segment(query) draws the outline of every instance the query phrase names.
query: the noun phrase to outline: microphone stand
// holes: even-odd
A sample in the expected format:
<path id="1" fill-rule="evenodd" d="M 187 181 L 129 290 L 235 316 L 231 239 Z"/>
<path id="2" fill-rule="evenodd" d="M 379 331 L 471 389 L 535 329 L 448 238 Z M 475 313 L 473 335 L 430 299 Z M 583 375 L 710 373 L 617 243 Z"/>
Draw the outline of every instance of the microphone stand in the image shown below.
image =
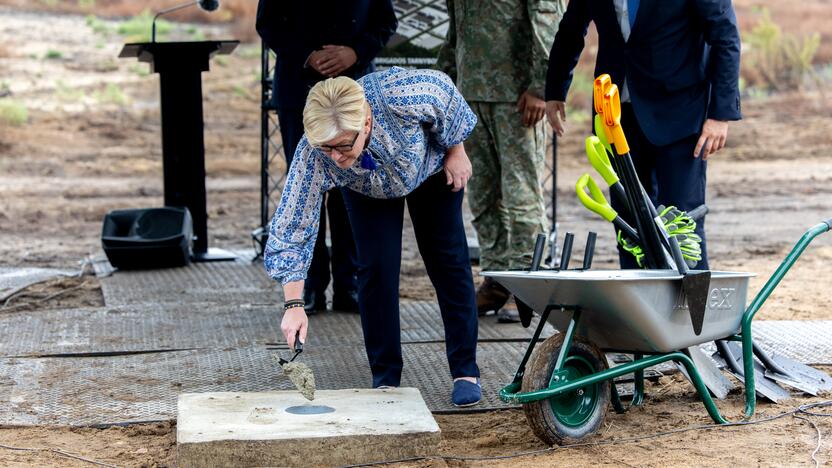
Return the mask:
<path id="1" fill-rule="evenodd" d="M 198 4 L 200 2 L 197 0 L 193 1 L 186 3 L 178 5 L 162 10 L 155 15 L 152 24 L 152 40 L 151 42 L 155 43 L 156 31 L 156 20 L 162 15 L 185 8 L 191 6 Z"/>

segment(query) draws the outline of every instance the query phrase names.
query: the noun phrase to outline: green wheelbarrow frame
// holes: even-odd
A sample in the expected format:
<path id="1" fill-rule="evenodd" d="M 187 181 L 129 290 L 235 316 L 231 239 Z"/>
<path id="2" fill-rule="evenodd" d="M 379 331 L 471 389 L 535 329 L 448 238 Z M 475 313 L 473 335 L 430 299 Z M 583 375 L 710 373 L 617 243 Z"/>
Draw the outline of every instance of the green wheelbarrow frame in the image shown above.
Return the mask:
<path id="1" fill-rule="evenodd" d="M 564 365 L 574 339 L 574 334 L 581 317 L 581 307 L 571 306 L 550 305 L 542 313 L 541 318 L 512 382 L 500 390 L 501 401 L 514 404 L 525 404 L 547 399 L 628 374 L 634 374 L 634 393 L 631 406 L 639 406 L 644 400 L 644 369 L 669 361 L 674 361 L 684 366 L 710 417 L 719 425 L 731 422 L 723 417 L 706 387 L 692 359 L 680 351 L 645 355 L 637 352 L 633 361 L 569 381 Z M 753 318 L 792 266 L 815 237 L 832 230 L 832 218 L 814 226 L 806 231 L 745 310 L 741 318 L 741 332 L 724 339 L 742 342 L 745 383 L 745 412 L 743 420 L 748 420 L 753 416 L 756 407 L 755 374 L 753 352 L 752 325 Z M 522 393 L 521 386 L 527 363 L 551 312 L 556 309 L 572 314 L 565 331 L 563 341 L 558 354 L 548 388 Z M 621 412 L 625 411 L 613 383 L 611 387 L 611 401 L 616 411 Z"/>

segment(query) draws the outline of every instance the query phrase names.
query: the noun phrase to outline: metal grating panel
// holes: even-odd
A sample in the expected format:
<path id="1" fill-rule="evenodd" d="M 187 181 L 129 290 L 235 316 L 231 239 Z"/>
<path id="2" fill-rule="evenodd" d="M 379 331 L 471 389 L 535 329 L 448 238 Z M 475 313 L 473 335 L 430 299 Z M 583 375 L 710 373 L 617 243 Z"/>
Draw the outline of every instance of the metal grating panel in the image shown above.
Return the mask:
<path id="1" fill-rule="evenodd" d="M 242 347 L 282 341 L 277 306 L 249 305 L 222 306 L 214 304 L 185 304 L 163 303 L 139 305 L 59 310 L 46 310 L 35 314 L 27 313 L 0 314 L 0 326 L 6 339 L 0 341 L 0 356 L 20 356 L 89 353 L 115 353 L 203 348 Z M 309 347 L 352 345 L 363 349 L 363 337 L 359 316 L 354 314 L 328 312 L 310 316 Z M 428 303 L 403 303 L 401 309 L 402 343 L 444 342 L 444 331 L 437 305 Z M 480 341 L 495 340 L 517 341 L 530 339 L 533 329 L 525 329 L 515 324 L 497 324 L 493 316 L 480 320 Z M 547 325 L 543 337 L 553 334 L 553 329 Z"/>
<path id="2" fill-rule="evenodd" d="M 281 376 L 268 351 L 259 346 L 250 346 L 110 356 L 29 358 L 0 358 L 0 424 L 70 424 L 74 425 L 109 424 L 174 418 L 176 396 L 182 392 L 231 391 L 264 391 L 291 388 L 289 382 Z M 412 343 L 404 346 L 405 368 L 402 385 L 419 387 L 431 411 L 456 411 L 449 403 L 450 379 L 443 343 Z M 371 381 L 363 346 L 310 346 L 300 358 L 315 370 L 319 388 L 326 389 L 368 387 Z M 484 388 L 484 401 L 473 410 L 482 410 L 507 407 L 497 400 L 498 389 L 510 381 L 525 349 L 525 343 L 485 342 L 479 344 L 478 355 Z M 801 333 L 801 323 L 759 322 L 757 329 L 765 347 L 786 345 L 796 349 L 797 336 L 788 333 Z M 809 324 L 816 330 L 804 336 L 830 336 L 832 322 Z M 815 361 L 831 363 L 827 352 L 812 355 Z M 790 357 L 805 361 L 791 352 L 783 352 Z M 822 345 L 828 347 L 828 338 Z"/>
<path id="3" fill-rule="evenodd" d="M 283 375 L 266 350 L 254 347 L 204 351 L 184 351 L 121 356 L 74 358 L 0 358 L 0 424 L 25 424 L 92 425 L 175 419 L 177 394 L 185 392 L 233 391 L 248 392 L 292 389 L 291 383 Z M 451 382 L 443 344 L 425 343 L 405 346 L 403 385 L 418 387 L 431 411 L 451 411 L 456 409 L 449 403 Z M 356 347 L 331 347 L 305 350 L 302 360 L 314 370 L 319 389 L 366 388 L 371 382 L 369 369 L 363 349 Z M 473 409 L 480 410 L 508 407 L 497 398 L 498 389 L 510 380 L 522 355 L 522 344 L 482 343 L 477 351 L 483 377 L 484 401 Z"/>
<path id="4" fill-rule="evenodd" d="M 169 308 L 171 304 L 211 303 L 233 307 L 249 304 L 256 305 L 271 305 L 277 310 L 282 296 L 273 280 L 267 276 L 260 262 L 240 261 L 194 264 L 187 267 L 170 269 L 142 271 L 120 271 L 101 280 L 105 303 L 109 306 L 150 303 Z M 438 305 L 434 302 L 420 301 L 415 302 L 407 301 L 400 305 L 403 342 L 441 341 L 445 338 Z M 314 339 L 319 344 L 363 343 L 360 325 L 348 314 L 320 313 L 310 318 L 312 327 L 317 327 L 320 331 Z M 479 340 L 516 340 L 530 337 L 539 320 L 533 320 L 532 326 L 527 330 L 516 324 L 498 324 L 494 316 L 480 318 Z M 548 324 L 542 337 L 550 336 L 554 331 Z"/>
<path id="5" fill-rule="evenodd" d="M 0 267 L 0 301 L 3 301 L 15 293 L 33 284 L 37 283 L 57 277 L 77 275 L 79 273 L 65 270 L 42 268 L 28 268 Z"/>
<path id="6" fill-rule="evenodd" d="M 280 299 L 275 282 L 266 275 L 262 263 L 242 259 L 232 262 L 213 262 L 192 264 L 186 267 L 143 271 L 118 271 L 111 275 L 101 279 L 101 283 L 105 304 L 109 306 L 145 303 L 189 303 L 212 302 L 222 304 L 276 304 Z"/>
<path id="7" fill-rule="evenodd" d="M 200 304 L 161 304 L 60 310 L 44 310 L 35 315 L 30 312 L 0 315 L 0 325 L 5 339 L 0 342 L 0 356 L 46 355 L 88 353 L 120 353 L 180 349 L 237 347 L 264 344 L 281 336 L 277 314 L 274 307 L 256 306 L 225 307 Z"/>
<path id="8" fill-rule="evenodd" d="M 808 364 L 832 364 L 832 321 L 756 321 L 752 328 L 754 338 L 767 352 L 773 355 L 781 355 Z"/>

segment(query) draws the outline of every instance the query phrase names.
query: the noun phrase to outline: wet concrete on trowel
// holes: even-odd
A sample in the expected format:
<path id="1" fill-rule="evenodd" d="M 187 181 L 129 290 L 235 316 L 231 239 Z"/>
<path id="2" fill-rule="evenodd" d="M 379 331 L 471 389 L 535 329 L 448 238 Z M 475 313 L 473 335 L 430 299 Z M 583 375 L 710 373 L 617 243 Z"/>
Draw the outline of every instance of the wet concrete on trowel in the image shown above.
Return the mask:
<path id="1" fill-rule="evenodd" d="M 316 388 L 314 375 L 311 369 L 305 364 L 298 362 L 289 362 L 282 365 L 284 375 L 286 375 L 304 397 L 308 400 L 313 401 Z"/>

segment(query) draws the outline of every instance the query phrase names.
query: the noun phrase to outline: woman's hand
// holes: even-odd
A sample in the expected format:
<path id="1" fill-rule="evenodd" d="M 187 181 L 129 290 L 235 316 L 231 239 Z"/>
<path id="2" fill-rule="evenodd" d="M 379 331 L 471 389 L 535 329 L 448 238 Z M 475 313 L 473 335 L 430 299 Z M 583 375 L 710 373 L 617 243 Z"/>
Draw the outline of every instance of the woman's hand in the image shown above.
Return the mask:
<path id="1" fill-rule="evenodd" d="M 453 185 L 452 191 L 456 192 L 464 188 L 472 174 L 472 165 L 465 151 L 462 142 L 450 148 L 447 152 L 444 161 L 444 167 L 443 167 L 448 185 Z"/>
<path id="2" fill-rule="evenodd" d="M 299 340 L 303 344 L 306 340 L 308 322 L 308 318 L 303 307 L 294 307 L 284 312 L 281 324 L 281 329 L 290 349 L 294 350 L 296 345 L 295 340 L 299 330 L 300 333 Z"/>
<path id="3" fill-rule="evenodd" d="M 281 330 L 288 344 L 290 349 L 295 350 L 295 341 L 298 331 L 300 332 L 299 339 L 301 343 L 305 343 L 307 334 L 308 322 L 308 318 L 303 307 L 293 307 L 284 311 L 281 325 Z M 286 301 L 300 299 L 303 292 L 304 280 L 290 282 L 284 285 L 284 297 Z"/>

